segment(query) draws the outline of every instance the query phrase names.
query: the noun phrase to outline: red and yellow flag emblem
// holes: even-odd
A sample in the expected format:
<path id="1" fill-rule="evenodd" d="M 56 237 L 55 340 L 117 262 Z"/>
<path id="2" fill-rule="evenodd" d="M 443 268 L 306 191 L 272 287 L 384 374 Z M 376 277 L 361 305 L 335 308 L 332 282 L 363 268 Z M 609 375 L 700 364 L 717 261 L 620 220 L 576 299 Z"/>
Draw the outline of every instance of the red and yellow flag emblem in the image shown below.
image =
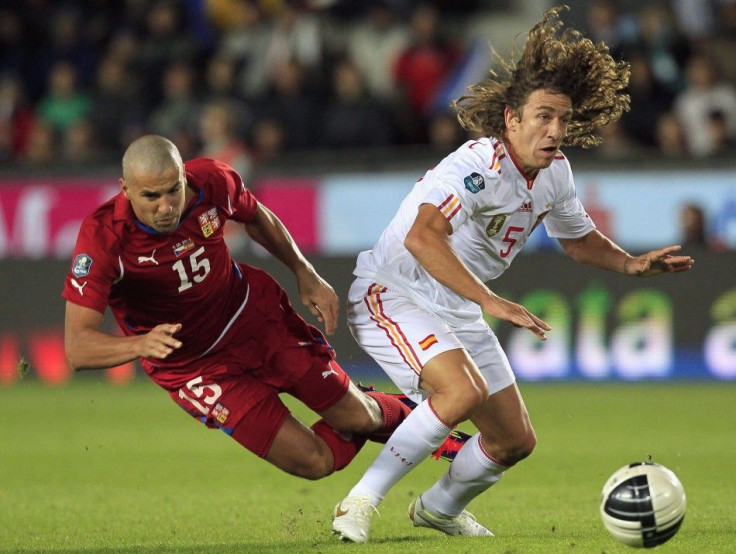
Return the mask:
<path id="1" fill-rule="evenodd" d="M 430 334 L 418 343 L 421 349 L 425 351 L 435 344 L 437 344 L 438 340 L 434 334 Z"/>

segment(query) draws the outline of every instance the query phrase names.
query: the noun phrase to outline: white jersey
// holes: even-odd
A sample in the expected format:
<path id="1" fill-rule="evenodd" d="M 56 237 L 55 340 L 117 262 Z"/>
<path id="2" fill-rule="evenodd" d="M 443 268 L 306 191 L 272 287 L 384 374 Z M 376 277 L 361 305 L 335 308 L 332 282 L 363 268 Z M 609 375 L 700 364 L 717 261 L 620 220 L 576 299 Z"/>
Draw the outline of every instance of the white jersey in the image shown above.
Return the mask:
<path id="1" fill-rule="evenodd" d="M 457 324 L 480 317 L 480 307 L 444 286 L 427 273 L 404 246 L 404 240 L 416 217 L 420 205 L 427 203 L 435 205 L 452 225 L 451 245 L 468 269 L 485 283 L 505 272 L 534 229 L 542 222 L 549 236 L 555 238 L 579 238 L 596 228 L 576 195 L 570 164 L 560 152 L 549 168 L 540 170 L 534 180 L 529 180 L 517 166 L 500 140 L 493 138 L 483 138 L 476 141 L 469 141 L 448 156 L 421 178 L 402 202 L 397 213 L 383 232 L 373 249 L 359 253 L 355 274 L 405 294 L 416 303 Z"/>

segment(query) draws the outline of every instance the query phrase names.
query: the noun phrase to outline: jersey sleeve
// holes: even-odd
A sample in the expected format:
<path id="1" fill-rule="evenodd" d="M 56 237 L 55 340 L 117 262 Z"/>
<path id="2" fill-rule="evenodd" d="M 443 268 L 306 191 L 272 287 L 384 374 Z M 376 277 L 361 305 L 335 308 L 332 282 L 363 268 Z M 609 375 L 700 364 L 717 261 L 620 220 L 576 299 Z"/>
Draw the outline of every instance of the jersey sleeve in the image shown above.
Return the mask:
<path id="1" fill-rule="evenodd" d="M 547 216 L 543 221 L 548 235 L 553 238 L 578 238 L 583 236 L 596 228 L 594 223 L 586 212 L 582 203 L 576 194 L 572 173 L 569 164 L 565 163 L 566 172 L 560 180 L 560 188 L 558 194 L 558 198 Z"/>
<path id="2" fill-rule="evenodd" d="M 215 160 L 205 160 L 213 164 L 207 174 L 212 196 L 212 201 L 226 214 L 227 218 L 244 223 L 253 219 L 257 208 L 257 201 L 254 195 L 248 190 L 239 174 L 231 166 Z"/>
<path id="3" fill-rule="evenodd" d="M 446 160 L 437 169 L 433 177 L 434 183 L 424 197 L 423 202 L 434 204 L 442 213 L 451 225 L 454 231 L 486 207 L 492 194 L 492 190 L 498 181 L 500 174 L 496 167 L 495 152 L 488 153 L 489 146 L 483 146 L 473 152 L 472 143 L 463 150 L 459 150 L 451 159 Z M 490 160 L 489 165 L 483 162 L 487 154 Z"/>
<path id="4" fill-rule="evenodd" d="M 83 221 L 77 239 L 71 265 L 66 276 L 62 297 L 73 303 L 104 313 L 107 305 L 111 287 L 116 280 L 122 277 L 122 265 L 112 230 L 90 217 Z"/>

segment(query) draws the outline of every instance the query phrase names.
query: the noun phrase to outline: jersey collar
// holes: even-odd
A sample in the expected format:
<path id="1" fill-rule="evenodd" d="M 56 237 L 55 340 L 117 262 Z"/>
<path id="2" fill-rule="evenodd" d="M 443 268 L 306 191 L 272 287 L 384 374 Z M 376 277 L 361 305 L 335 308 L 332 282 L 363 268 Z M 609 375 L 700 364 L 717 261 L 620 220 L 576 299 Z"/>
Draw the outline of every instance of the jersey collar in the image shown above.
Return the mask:
<path id="1" fill-rule="evenodd" d="M 533 176 L 529 176 L 523 169 L 517 160 L 517 159 L 510 144 L 504 138 L 503 143 L 505 148 L 508 153 L 510 158 L 517 170 L 526 182 L 527 189 L 529 190 L 533 189 L 534 181 L 539 174 L 539 169 Z"/>

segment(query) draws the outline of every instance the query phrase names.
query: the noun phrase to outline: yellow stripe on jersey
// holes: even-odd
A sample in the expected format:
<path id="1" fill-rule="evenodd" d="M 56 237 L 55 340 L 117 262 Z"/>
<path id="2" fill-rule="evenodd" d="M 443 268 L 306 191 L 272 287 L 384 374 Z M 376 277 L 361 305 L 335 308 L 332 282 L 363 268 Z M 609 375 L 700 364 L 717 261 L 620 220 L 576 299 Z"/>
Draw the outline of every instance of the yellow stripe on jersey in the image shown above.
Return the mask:
<path id="1" fill-rule="evenodd" d="M 460 201 L 458 197 L 454 195 L 450 195 L 443 203 L 438 206 L 441 212 L 448 221 L 458 212 L 461 206 Z"/>

